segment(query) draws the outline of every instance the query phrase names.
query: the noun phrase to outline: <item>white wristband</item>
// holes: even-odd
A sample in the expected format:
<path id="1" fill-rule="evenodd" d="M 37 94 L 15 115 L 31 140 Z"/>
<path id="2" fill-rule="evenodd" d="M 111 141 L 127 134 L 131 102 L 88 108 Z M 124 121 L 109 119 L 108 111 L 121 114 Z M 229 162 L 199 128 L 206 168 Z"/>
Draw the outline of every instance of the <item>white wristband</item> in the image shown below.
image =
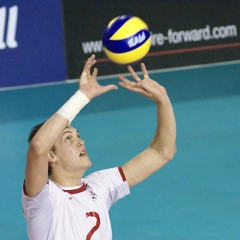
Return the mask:
<path id="1" fill-rule="evenodd" d="M 69 120 L 69 122 L 70 124 L 75 117 L 85 105 L 89 103 L 90 101 L 85 94 L 78 90 L 60 109 L 56 112 L 59 114 L 63 117 Z"/>

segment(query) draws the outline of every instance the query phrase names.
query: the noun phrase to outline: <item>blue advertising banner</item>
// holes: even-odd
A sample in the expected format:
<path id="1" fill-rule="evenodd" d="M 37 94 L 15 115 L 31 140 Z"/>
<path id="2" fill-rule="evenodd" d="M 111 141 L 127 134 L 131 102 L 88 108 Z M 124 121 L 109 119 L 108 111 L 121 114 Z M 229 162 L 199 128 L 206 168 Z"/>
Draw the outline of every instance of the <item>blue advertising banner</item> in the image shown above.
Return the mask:
<path id="1" fill-rule="evenodd" d="M 64 45 L 64 39 L 62 19 L 62 8 L 60 0 L 50 1 L 44 0 L 40 1 L 36 0 L 31 1 L 23 0 L 6 0 L 4 1 L 0 0 L 0 88 L 28 85 L 50 82 L 61 81 L 66 79 L 66 69 Z"/>

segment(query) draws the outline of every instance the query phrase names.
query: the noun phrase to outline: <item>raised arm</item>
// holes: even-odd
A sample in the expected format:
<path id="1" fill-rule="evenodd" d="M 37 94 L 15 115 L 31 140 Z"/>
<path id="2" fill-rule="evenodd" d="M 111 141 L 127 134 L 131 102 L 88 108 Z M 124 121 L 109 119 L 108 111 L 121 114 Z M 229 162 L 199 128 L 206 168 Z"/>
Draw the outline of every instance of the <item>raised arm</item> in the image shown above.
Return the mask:
<path id="1" fill-rule="evenodd" d="M 26 192 L 29 197 L 33 197 L 37 195 L 43 188 L 46 184 L 48 179 L 48 163 L 52 158 L 49 157 L 50 151 L 63 131 L 72 120 L 75 117 L 82 107 L 92 99 L 106 92 L 117 88 L 118 87 L 112 84 L 105 86 L 100 86 L 96 80 L 97 74 L 97 70 L 95 67 L 91 75 L 90 71 L 92 66 L 96 63 L 95 57 L 93 54 L 87 61 L 85 65 L 79 81 L 79 88 L 77 92 L 55 113 L 45 122 L 37 132 L 30 142 L 27 154 L 27 160 L 25 172 L 25 188 Z"/>
<path id="2" fill-rule="evenodd" d="M 131 66 L 127 66 L 129 71 L 136 82 L 130 81 L 121 75 L 119 77 L 121 81 L 119 84 L 123 87 L 132 91 L 137 92 L 155 101 L 157 110 L 157 126 L 155 134 L 151 143 L 149 147 L 141 153 L 122 166 L 123 171 L 130 187 L 135 185 L 142 181 L 159 169 L 165 165 L 168 161 L 172 159 L 176 151 L 176 147 L 175 143 L 176 139 L 176 126 L 174 114 L 173 110 L 172 105 L 168 96 L 166 89 L 155 81 L 149 78 L 145 65 L 141 62 L 141 67 L 143 74 L 143 80 L 140 79 Z"/>

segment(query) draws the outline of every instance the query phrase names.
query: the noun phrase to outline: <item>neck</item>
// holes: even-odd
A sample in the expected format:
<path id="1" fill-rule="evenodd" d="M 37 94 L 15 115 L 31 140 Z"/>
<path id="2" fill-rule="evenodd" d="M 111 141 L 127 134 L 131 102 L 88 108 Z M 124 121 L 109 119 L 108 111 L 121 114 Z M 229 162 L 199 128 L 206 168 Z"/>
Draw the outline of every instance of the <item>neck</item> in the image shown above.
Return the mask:
<path id="1" fill-rule="evenodd" d="M 49 177 L 50 180 L 63 187 L 70 187 L 79 186 L 83 183 L 81 181 L 83 174 L 80 175 L 80 174 L 75 175 L 71 174 L 71 176 L 67 176 L 63 174 L 60 174 L 52 173 Z"/>

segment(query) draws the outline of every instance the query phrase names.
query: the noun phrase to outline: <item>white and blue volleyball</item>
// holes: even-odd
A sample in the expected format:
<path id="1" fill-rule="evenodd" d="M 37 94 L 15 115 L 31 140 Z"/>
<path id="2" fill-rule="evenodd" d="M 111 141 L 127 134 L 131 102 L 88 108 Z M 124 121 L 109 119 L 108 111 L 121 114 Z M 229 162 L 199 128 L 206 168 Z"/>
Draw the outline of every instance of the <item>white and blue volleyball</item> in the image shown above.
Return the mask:
<path id="1" fill-rule="evenodd" d="M 103 49 L 108 58 L 112 61 L 118 64 L 123 65 L 129 65 L 138 62 L 145 57 L 148 52 L 150 48 L 151 42 L 151 35 L 147 24 L 143 20 L 138 17 L 130 15 L 122 15 L 124 16 L 119 16 L 110 21 L 103 33 L 102 39 L 102 43 Z"/>

